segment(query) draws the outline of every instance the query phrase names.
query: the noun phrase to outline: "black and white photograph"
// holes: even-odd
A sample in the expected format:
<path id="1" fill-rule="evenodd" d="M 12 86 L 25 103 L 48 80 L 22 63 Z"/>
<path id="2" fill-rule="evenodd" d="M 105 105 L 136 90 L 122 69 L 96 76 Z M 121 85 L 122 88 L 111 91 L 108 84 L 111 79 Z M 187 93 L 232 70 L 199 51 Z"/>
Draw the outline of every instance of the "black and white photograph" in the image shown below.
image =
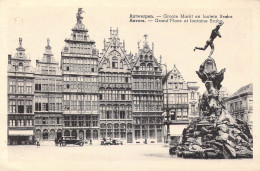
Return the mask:
<path id="1" fill-rule="evenodd" d="M 106 1 L 40 1 L 36 0 L 12 1 L 2 0 L 0 4 L 1 36 L 0 40 L 1 58 L 1 79 L 0 156 L 0 170 L 157 170 L 259 170 L 259 103 L 260 63 L 259 32 L 260 2 L 251 0 L 243 1 L 209 1 L 199 0 L 198 3 L 185 1 L 120 1 L 116 0 Z"/>

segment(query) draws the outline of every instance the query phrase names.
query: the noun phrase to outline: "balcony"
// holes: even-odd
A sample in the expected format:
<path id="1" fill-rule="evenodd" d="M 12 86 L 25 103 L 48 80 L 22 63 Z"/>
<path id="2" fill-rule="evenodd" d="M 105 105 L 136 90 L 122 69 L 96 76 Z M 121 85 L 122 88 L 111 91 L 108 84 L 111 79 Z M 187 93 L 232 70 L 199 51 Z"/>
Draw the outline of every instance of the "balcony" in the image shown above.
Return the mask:
<path id="1" fill-rule="evenodd" d="M 168 108 L 170 109 L 174 109 L 178 108 L 181 109 L 185 109 L 189 108 L 189 105 L 187 104 L 168 104 Z M 162 109 L 166 109 L 167 108 L 167 104 L 164 104 L 164 108 Z"/>
<path id="2" fill-rule="evenodd" d="M 114 83 L 106 82 L 108 83 L 100 82 L 99 84 L 99 88 L 100 87 L 108 88 L 106 87 L 115 88 L 132 88 L 132 84 L 130 83 L 119 83 L 121 82 Z"/>
<path id="3" fill-rule="evenodd" d="M 132 75 L 157 75 L 155 76 L 161 75 L 161 72 L 151 71 L 134 71 L 133 70 Z"/>

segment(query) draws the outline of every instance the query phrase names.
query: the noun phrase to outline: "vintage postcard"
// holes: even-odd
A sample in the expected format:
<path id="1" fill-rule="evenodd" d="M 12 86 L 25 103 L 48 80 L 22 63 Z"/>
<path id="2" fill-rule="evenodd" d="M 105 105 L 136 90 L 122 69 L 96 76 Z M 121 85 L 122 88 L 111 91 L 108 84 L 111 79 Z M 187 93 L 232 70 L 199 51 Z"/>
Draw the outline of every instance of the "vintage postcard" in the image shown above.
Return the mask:
<path id="1" fill-rule="evenodd" d="M 0 134 L 1 138 L 0 155 L 0 170 L 222 170 L 259 170 L 259 79 L 260 55 L 259 51 L 260 5 L 259 1 L 171 1 L 165 0 L 159 1 L 40 1 L 24 0 L 26 1 L 0 1 L 1 36 L 0 41 L 2 55 L 1 70 L 1 101 Z"/>

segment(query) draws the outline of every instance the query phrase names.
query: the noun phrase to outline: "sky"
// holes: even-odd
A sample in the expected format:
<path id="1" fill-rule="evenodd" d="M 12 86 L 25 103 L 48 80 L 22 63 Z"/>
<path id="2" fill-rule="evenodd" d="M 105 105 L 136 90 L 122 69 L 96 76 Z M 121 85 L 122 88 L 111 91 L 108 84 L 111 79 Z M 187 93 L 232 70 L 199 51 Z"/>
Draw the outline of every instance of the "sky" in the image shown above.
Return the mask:
<path id="1" fill-rule="evenodd" d="M 85 11 L 83 22 L 88 30 L 90 38 L 96 42 L 96 47 L 102 52 L 104 38 L 108 40 L 110 32 L 110 26 L 114 29 L 118 28 L 120 40 L 125 40 L 127 53 L 131 52 L 134 54 L 138 52 L 138 47 L 137 42 L 141 40 L 141 46 L 144 39 L 144 34 L 148 35 L 147 39 L 151 47 L 153 41 L 155 56 L 158 60 L 161 54 L 163 63 L 166 63 L 169 71 L 175 65 L 182 74 L 186 81 L 195 81 L 201 87 L 199 91 L 204 93 L 205 87 L 195 73 L 199 68 L 200 64 L 206 59 L 210 51 L 210 47 L 205 51 L 193 51 L 194 46 L 204 46 L 210 35 L 211 31 L 217 25 L 214 23 L 160 23 L 153 22 L 137 23 L 129 22 L 129 18 L 130 14 L 137 15 L 144 15 L 163 16 L 164 14 L 171 15 L 211 15 L 228 15 L 233 17 L 228 19 L 223 19 L 224 25 L 220 28 L 221 38 L 216 38 L 214 42 L 215 50 L 212 56 L 215 60 L 219 71 L 226 67 L 225 77 L 222 85 L 227 88 L 230 92 L 234 92 L 242 86 L 246 85 L 254 81 L 253 58 L 253 12 L 249 7 L 245 6 L 236 8 L 231 5 L 224 8 L 216 6 L 216 8 L 209 6 L 201 8 L 197 7 L 193 8 L 187 6 L 180 8 L 174 5 L 170 6 L 163 3 L 157 6 L 151 6 L 143 4 L 139 6 L 123 4 L 116 6 L 108 3 L 100 5 L 99 3 L 93 4 L 83 2 L 72 5 L 67 5 L 54 4 L 50 5 L 42 4 L 25 4 L 11 5 L 7 8 L 4 8 L 5 13 L 3 22 L 5 22 L 4 29 L 4 54 L 3 58 L 7 60 L 7 54 L 15 54 L 16 49 L 19 45 L 18 41 L 19 37 L 23 37 L 23 45 L 35 68 L 35 59 L 41 59 L 47 42 L 47 38 L 50 38 L 50 44 L 56 60 L 60 61 L 60 56 L 61 50 L 65 45 L 64 40 L 70 36 L 72 27 L 76 24 L 76 18 L 77 8 L 80 7 Z"/>

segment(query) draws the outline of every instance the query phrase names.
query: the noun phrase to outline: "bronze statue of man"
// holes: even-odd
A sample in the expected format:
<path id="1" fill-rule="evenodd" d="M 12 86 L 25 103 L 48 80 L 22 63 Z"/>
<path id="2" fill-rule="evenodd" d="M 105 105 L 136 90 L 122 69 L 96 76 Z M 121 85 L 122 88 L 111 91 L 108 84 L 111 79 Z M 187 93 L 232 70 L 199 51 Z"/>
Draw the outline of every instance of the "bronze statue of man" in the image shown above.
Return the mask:
<path id="1" fill-rule="evenodd" d="M 203 47 L 195 47 L 193 50 L 195 51 L 196 49 L 201 50 L 206 50 L 209 45 L 211 48 L 211 50 L 209 56 L 210 58 L 214 51 L 214 46 L 213 42 L 216 37 L 219 36 L 221 39 L 221 36 L 219 32 L 220 27 L 225 23 L 223 21 L 221 22 L 217 25 L 215 29 L 212 30 L 209 40 L 206 41 L 206 45 Z"/>

